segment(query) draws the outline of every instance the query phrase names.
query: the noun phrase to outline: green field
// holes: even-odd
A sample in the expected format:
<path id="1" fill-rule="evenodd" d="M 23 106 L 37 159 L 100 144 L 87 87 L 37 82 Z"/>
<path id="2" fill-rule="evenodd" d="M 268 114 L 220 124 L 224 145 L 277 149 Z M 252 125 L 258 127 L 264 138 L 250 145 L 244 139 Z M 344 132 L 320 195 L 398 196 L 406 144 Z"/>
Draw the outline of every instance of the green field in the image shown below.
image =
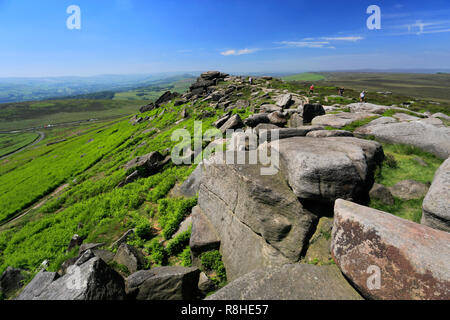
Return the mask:
<path id="1" fill-rule="evenodd" d="M 1 134 L 0 135 L 0 157 L 13 152 L 26 146 L 34 142 L 39 136 L 37 133 L 29 132 L 26 133 Z"/>
<path id="2" fill-rule="evenodd" d="M 28 102 L 0 104 L 0 131 L 6 131 L 30 128 L 42 127 L 51 124 L 56 124 L 94 119 L 108 119 L 115 118 L 134 113 L 143 105 L 143 101 L 125 101 L 103 100 L 50 100 L 48 101 Z"/>
<path id="3" fill-rule="evenodd" d="M 299 74 L 282 77 L 283 80 L 290 81 L 315 81 L 324 80 L 325 78 L 325 76 L 321 74 L 317 73 L 303 73 Z"/>
<path id="4" fill-rule="evenodd" d="M 323 86 L 332 86 L 350 88 L 359 91 L 366 90 L 370 92 L 391 92 L 395 95 L 400 95 L 424 99 L 430 99 L 437 102 L 445 102 L 450 103 L 450 74 L 424 74 L 400 73 L 358 72 L 323 72 L 319 73 L 306 73 L 282 78 L 287 81 L 317 81 L 317 84 Z M 308 78 L 310 74 L 312 77 Z"/>

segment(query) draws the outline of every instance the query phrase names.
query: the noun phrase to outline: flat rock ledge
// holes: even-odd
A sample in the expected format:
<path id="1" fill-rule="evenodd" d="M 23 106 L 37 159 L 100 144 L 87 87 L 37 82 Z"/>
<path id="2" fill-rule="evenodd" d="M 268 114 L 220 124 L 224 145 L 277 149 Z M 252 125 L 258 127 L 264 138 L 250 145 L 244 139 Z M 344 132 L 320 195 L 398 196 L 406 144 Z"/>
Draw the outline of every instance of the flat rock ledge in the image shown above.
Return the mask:
<path id="1" fill-rule="evenodd" d="M 450 300 L 450 233 L 437 230 L 399 218 L 393 215 L 340 199 L 335 202 L 335 210 L 331 249 L 333 259 L 346 277 L 366 298 L 373 299 L 402 300 Z"/>

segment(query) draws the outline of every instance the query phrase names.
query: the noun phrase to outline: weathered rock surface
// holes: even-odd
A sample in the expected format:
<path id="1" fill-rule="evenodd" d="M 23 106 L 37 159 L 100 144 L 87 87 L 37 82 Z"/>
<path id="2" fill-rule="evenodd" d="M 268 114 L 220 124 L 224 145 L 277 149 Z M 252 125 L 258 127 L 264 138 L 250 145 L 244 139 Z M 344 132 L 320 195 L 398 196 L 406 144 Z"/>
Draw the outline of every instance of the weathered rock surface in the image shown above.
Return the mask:
<path id="1" fill-rule="evenodd" d="M 260 267 L 275 265 L 298 261 L 308 236 L 317 218 L 303 208 L 284 180 L 280 173 L 270 176 L 261 174 L 261 165 L 229 165 L 225 164 L 225 157 L 222 161 L 218 157 L 214 157 L 204 163 L 205 169 L 200 188 L 198 204 L 214 228 L 221 242 L 220 249 L 227 272 L 227 277 L 231 280 Z M 240 154 L 248 158 L 248 151 L 230 155 Z"/>
<path id="2" fill-rule="evenodd" d="M 295 137 L 304 137 L 309 133 L 314 131 L 323 130 L 323 127 L 319 126 L 302 126 L 295 128 L 282 128 L 270 129 L 266 135 L 260 135 L 260 143 L 267 141 L 269 142 L 275 140 L 275 137 L 278 137 L 279 140 L 284 139 Z M 258 128 L 258 135 L 259 133 L 261 128 Z"/>
<path id="3" fill-rule="evenodd" d="M 312 126 L 313 125 L 330 126 L 336 128 L 341 128 L 352 123 L 356 121 L 363 120 L 368 118 L 377 116 L 377 114 L 371 113 L 360 112 L 356 113 L 342 112 L 344 113 L 333 114 L 329 114 L 316 117 L 311 121 Z"/>
<path id="4" fill-rule="evenodd" d="M 393 196 L 405 200 L 417 199 L 425 196 L 427 192 L 429 187 L 425 184 L 417 181 L 411 180 L 403 180 L 391 187 L 389 189 Z"/>
<path id="5" fill-rule="evenodd" d="M 365 297 L 375 299 L 450 299 L 450 234 L 399 218 L 393 215 L 340 199 L 335 202 L 335 212 L 331 247 L 333 258 L 343 273 L 359 290 Z"/>
<path id="6" fill-rule="evenodd" d="M 431 186 L 423 202 L 423 213 L 421 223 L 430 227 L 450 232 L 450 159 L 447 159 L 441 166 L 435 174 L 435 176 Z"/>
<path id="7" fill-rule="evenodd" d="M 207 300 L 359 300 L 363 298 L 348 284 L 336 266 L 317 266 L 306 264 L 288 264 L 280 267 L 270 267 L 253 271 L 235 280 L 206 299 Z"/>
<path id="8" fill-rule="evenodd" d="M 165 157 L 159 152 L 156 151 L 136 158 L 130 161 L 124 165 L 124 169 L 129 170 L 134 169 L 138 172 L 140 176 L 146 176 L 154 174 L 166 164 L 170 161 L 170 156 Z"/>
<path id="9" fill-rule="evenodd" d="M 292 128 L 296 128 L 302 126 L 303 126 L 303 118 L 297 113 L 293 113 L 290 118 L 288 122 L 288 126 Z"/>
<path id="10" fill-rule="evenodd" d="M 25 280 L 24 272 L 25 271 L 17 268 L 9 267 L 3 272 L 3 273 L 0 277 L 0 293 L 1 293 L 6 297 L 13 293 L 22 287 L 22 281 Z"/>
<path id="11" fill-rule="evenodd" d="M 202 174 L 203 176 L 203 163 L 199 163 L 196 168 L 191 174 L 183 183 L 180 187 L 179 190 L 180 195 L 184 196 L 185 197 L 194 197 L 198 193 L 200 185 Z"/>
<path id="12" fill-rule="evenodd" d="M 442 159 L 447 159 L 450 155 L 450 128 L 441 128 L 418 121 L 409 122 L 373 125 L 361 127 L 355 130 L 355 135 L 362 135 L 364 136 L 371 135 L 382 141 L 390 143 L 398 143 L 412 145 L 437 156 Z"/>
<path id="13" fill-rule="evenodd" d="M 35 299 L 40 300 L 121 300 L 125 298 L 124 281 L 122 277 L 108 266 L 104 261 L 97 257 L 91 258 L 86 261 L 86 259 L 83 255 L 74 265 L 68 268 L 67 272 L 63 277 L 59 278 L 52 282 Z"/>
<path id="14" fill-rule="evenodd" d="M 220 248 L 220 240 L 214 228 L 208 218 L 204 214 L 199 206 L 197 206 L 192 209 L 192 227 L 190 241 L 189 245 L 190 245 L 192 260 L 192 264 L 195 266 L 200 266 L 200 259 L 201 254 L 208 251 L 217 250 Z"/>
<path id="15" fill-rule="evenodd" d="M 377 142 L 348 137 L 335 137 L 318 139 L 307 137 L 295 137 L 287 139 L 280 140 L 278 146 L 270 146 L 273 152 L 278 152 L 280 156 L 280 168 L 294 192 L 301 199 L 333 203 L 337 198 L 350 199 L 363 202 L 367 200 L 368 194 L 374 182 L 374 171 L 377 165 L 385 158 L 381 145 Z"/>
<path id="16" fill-rule="evenodd" d="M 250 127 L 255 127 L 259 125 L 260 124 L 265 124 L 270 123 L 269 114 L 267 113 L 258 113 L 260 114 L 255 114 L 250 116 L 244 121 L 245 125 L 249 126 Z"/>
<path id="17" fill-rule="evenodd" d="M 270 113 L 268 116 L 270 123 L 279 126 L 284 126 L 287 122 L 287 117 L 283 113 L 279 111 L 277 111 Z"/>
<path id="18" fill-rule="evenodd" d="M 42 293 L 46 291 L 48 286 L 54 281 L 59 278 L 58 273 L 54 272 L 48 272 L 41 270 L 32 280 L 22 291 L 16 300 L 38 300 Z"/>
<path id="19" fill-rule="evenodd" d="M 293 101 L 292 100 L 292 94 L 286 93 L 288 94 L 284 94 L 278 97 L 276 101 L 276 105 L 282 108 L 286 108 L 290 106 L 291 105 Z"/>
<path id="20" fill-rule="evenodd" d="M 305 104 L 303 107 L 303 112 L 302 117 L 304 122 L 309 124 L 312 120 L 312 119 L 318 116 L 325 115 L 325 111 L 322 105 L 318 104 Z"/>
<path id="21" fill-rule="evenodd" d="M 282 108 L 280 106 L 272 104 L 263 104 L 262 106 L 261 104 L 260 111 L 262 113 L 269 113 L 277 111 L 282 111 Z"/>
<path id="22" fill-rule="evenodd" d="M 405 113 L 401 113 L 401 112 L 393 115 L 393 117 L 397 119 L 401 122 L 406 122 L 420 120 L 420 118 L 415 116 L 410 115 Z"/>
<path id="23" fill-rule="evenodd" d="M 200 270 L 196 268 L 187 268 L 175 266 L 171 267 L 159 267 L 148 270 L 141 270 L 129 276 L 126 280 L 126 290 L 129 298 L 134 298 L 138 300 L 191 300 L 195 299 L 198 293 L 198 286 Z"/>
<path id="24" fill-rule="evenodd" d="M 310 132 L 305 136 L 310 137 L 318 138 L 333 137 L 353 137 L 353 133 L 349 131 L 341 130 L 319 130 Z"/>
<path id="25" fill-rule="evenodd" d="M 210 292 L 214 290 L 215 290 L 216 286 L 214 282 L 210 279 L 208 277 L 204 272 L 201 272 L 199 277 L 198 288 L 201 295 L 204 296 Z"/>
<path id="26" fill-rule="evenodd" d="M 242 120 L 238 114 L 236 114 L 232 116 L 220 127 L 220 129 L 222 133 L 226 133 L 227 130 L 234 130 L 242 128 L 244 125 L 243 121 Z"/>
<path id="27" fill-rule="evenodd" d="M 373 113 L 378 114 L 382 114 L 388 110 L 392 108 L 388 106 L 377 105 L 369 103 L 353 103 L 346 106 L 349 108 L 352 113 L 361 112 Z"/>
<path id="28" fill-rule="evenodd" d="M 166 103 L 179 96 L 179 94 L 175 92 L 173 93 L 169 91 L 167 91 L 162 95 L 155 101 L 155 105 L 158 107 Z"/>
<path id="29" fill-rule="evenodd" d="M 145 264 L 145 259 L 142 253 L 136 248 L 125 243 L 122 243 L 119 247 L 115 255 L 114 260 L 118 264 L 126 266 L 129 272 L 133 273 L 143 268 Z"/>

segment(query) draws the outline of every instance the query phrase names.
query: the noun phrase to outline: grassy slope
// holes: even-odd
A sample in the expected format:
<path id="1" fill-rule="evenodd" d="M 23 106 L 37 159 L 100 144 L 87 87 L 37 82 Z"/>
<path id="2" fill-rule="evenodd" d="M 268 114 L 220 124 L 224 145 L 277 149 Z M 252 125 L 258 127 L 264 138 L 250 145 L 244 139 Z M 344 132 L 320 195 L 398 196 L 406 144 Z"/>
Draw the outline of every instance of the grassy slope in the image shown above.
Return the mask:
<path id="1" fill-rule="evenodd" d="M 4 155 L 8 154 L 22 148 L 23 147 L 28 145 L 37 139 L 39 135 L 36 133 L 32 133 L 28 132 L 26 133 L 3 134 L 0 134 L 0 157 Z"/>
<path id="2" fill-rule="evenodd" d="M 28 102 L 0 104 L 0 131 L 4 131 L 34 127 L 40 127 L 50 124 L 55 124 L 94 119 L 108 119 L 131 114 L 136 111 L 137 108 L 142 105 L 142 101 L 123 101 L 101 100 L 48 100 L 50 101 Z"/>
<path id="3" fill-rule="evenodd" d="M 156 116 L 154 121 L 132 126 L 127 119 L 114 124 L 90 126 L 84 133 L 82 128 L 76 128 L 77 134 L 68 130 L 57 129 L 50 139 L 68 137 L 68 141 L 49 147 L 45 146 L 45 141 L 35 148 L 2 163 L 0 175 L 2 202 L 8 204 L 1 208 L 2 219 L 9 216 L 37 200 L 60 184 L 69 183 L 69 187 L 60 195 L 52 199 L 43 206 L 33 210 L 19 221 L 3 227 L 0 233 L 0 273 L 9 265 L 35 270 L 44 259 L 50 259 L 50 270 L 56 270 L 65 259 L 75 255 L 75 251 L 66 254 L 65 250 L 72 235 L 76 233 L 85 238 L 85 242 L 103 242 L 110 244 L 126 230 L 139 226 L 148 226 L 149 234 L 135 237 L 129 241 L 146 252 L 149 265 L 174 264 L 189 264 L 190 255 L 187 249 L 186 236 L 172 240 L 166 249 L 160 245 L 160 240 L 169 238 L 189 209 L 195 204 L 195 200 L 163 200 L 175 183 L 183 181 L 193 170 L 195 166 L 175 166 L 171 163 L 161 172 L 148 178 L 141 179 L 122 188 L 115 187 L 127 174 L 121 166 L 134 157 L 154 151 L 162 151 L 178 143 L 170 140 L 173 130 L 185 127 L 192 133 L 195 117 L 192 107 L 188 106 L 192 117 L 176 125 L 183 107 L 170 105 L 151 111 L 145 115 Z M 211 124 L 223 112 L 219 110 L 217 115 L 203 120 L 203 130 L 210 128 Z M 151 127 L 160 129 L 161 133 L 143 133 Z M 17 181 L 28 181 L 18 185 Z M 32 172 L 42 172 L 33 176 Z M 161 115 L 162 108 L 167 111 Z"/>

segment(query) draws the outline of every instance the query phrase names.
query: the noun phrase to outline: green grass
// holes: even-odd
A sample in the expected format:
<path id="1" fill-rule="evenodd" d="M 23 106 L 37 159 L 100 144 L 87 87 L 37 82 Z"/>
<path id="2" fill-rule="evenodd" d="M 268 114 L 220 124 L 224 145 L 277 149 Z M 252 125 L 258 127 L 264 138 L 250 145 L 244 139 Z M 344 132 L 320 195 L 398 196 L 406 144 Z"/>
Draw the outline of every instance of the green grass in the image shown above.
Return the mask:
<path id="1" fill-rule="evenodd" d="M 54 125 L 56 124 L 69 123 L 77 121 L 86 121 L 92 119 L 110 119 L 132 114 L 137 112 L 139 107 L 143 105 L 142 101 L 124 101 L 102 100 L 68 100 L 55 100 L 35 102 L 28 102 L 0 104 L 0 131 L 6 131 L 30 128 L 43 127 L 50 124 Z"/>
<path id="2" fill-rule="evenodd" d="M 390 187 L 404 180 L 414 180 L 430 185 L 434 177 L 435 172 L 443 162 L 436 157 L 415 147 L 406 145 L 394 144 L 382 144 L 387 158 L 384 162 L 380 170 L 377 171 L 375 178 L 376 182 L 385 186 Z M 369 206 L 376 209 L 390 213 L 405 219 L 419 223 L 422 215 L 422 206 L 423 198 L 405 201 L 398 198 L 394 197 L 394 205 L 387 205 L 375 200 L 371 200 Z M 423 167 L 414 159 L 420 158 L 427 163 L 428 167 Z"/>
<path id="3" fill-rule="evenodd" d="M 37 133 L 31 132 L 27 132 L 25 133 L 4 134 L 0 134 L 0 157 L 7 154 L 11 153 L 28 145 L 35 141 L 39 136 Z"/>
<path id="4" fill-rule="evenodd" d="M 299 74 L 282 77 L 283 80 L 288 81 L 313 81 L 324 80 L 325 78 L 326 77 L 321 74 L 315 73 L 301 73 Z"/>

